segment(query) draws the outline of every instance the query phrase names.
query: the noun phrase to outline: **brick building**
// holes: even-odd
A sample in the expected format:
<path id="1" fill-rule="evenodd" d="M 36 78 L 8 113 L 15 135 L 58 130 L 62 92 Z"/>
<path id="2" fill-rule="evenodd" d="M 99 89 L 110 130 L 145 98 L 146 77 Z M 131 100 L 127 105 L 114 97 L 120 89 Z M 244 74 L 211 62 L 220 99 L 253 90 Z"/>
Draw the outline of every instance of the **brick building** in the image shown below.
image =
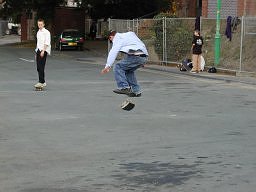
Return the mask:
<path id="1" fill-rule="evenodd" d="M 85 29 L 85 10 L 74 7 L 56 7 L 55 12 L 55 17 L 54 17 L 52 25 L 46 27 L 50 30 L 50 31 L 53 36 L 61 33 L 61 31 L 65 29 L 72 28 L 77 29 L 84 33 Z M 27 14 L 25 13 L 24 12 L 21 18 L 21 25 L 22 29 L 21 34 L 21 41 L 32 40 L 36 39 L 35 38 L 35 34 L 37 29 L 35 25 L 35 17 L 36 13 L 35 12 Z"/>
<path id="2" fill-rule="evenodd" d="M 171 9 L 176 9 L 176 15 L 180 17 L 192 17 L 201 16 L 202 8 L 202 0 L 174 0 L 171 6 Z"/>
<path id="3" fill-rule="evenodd" d="M 175 2 L 177 16 L 182 17 L 192 17 L 201 16 L 209 18 L 216 18 L 216 16 L 217 0 L 175 0 L 171 2 Z M 221 0 L 221 18 L 225 18 L 229 16 L 252 16 L 256 16 L 256 0 Z"/>
<path id="4" fill-rule="evenodd" d="M 53 22 L 52 24 L 47 26 L 48 30 L 50 30 L 50 31 L 53 36 L 61 33 L 61 31 L 68 28 L 72 28 L 77 29 L 84 33 L 85 29 L 85 10 L 78 8 L 77 3 L 75 0 L 66 0 L 66 3 L 60 6 L 55 8 L 55 17 L 53 18 Z M 32 13 L 23 13 L 21 17 L 21 41 L 32 40 L 36 39 L 35 38 L 36 29 L 35 22 L 36 13 L 34 12 L 30 12 Z"/>
<path id="5" fill-rule="evenodd" d="M 256 16 L 256 0 L 221 0 L 221 11 L 220 13 L 222 18 L 225 18 L 229 16 Z M 202 0 L 202 15 L 203 17 L 212 18 L 216 18 L 216 12 L 217 4 L 217 0 Z"/>

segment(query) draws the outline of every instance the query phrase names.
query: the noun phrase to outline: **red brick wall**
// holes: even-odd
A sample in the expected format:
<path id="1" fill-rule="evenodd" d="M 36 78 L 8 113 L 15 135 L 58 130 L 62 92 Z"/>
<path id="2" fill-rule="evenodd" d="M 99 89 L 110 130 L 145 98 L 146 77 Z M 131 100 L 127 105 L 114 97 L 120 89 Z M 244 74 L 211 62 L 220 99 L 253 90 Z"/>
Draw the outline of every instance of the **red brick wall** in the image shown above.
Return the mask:
<path id="1" fill-rule="evenodd" d="M 244 14 L 248 16 L 256 16 L 256 1 L 254 0 L 237 0 L 237 16 L 243 16 Z M 202 0 L 202 16 L 204 17 L 208 17 L 208 0 Z M 245 4 L 245 8 L 244 6 Z"/>
<path id="2" fill-rule="evenodd" d="M 188 12 L 188 17 L 196 17 L 196 0 L 191 0 L 189 1 Z"/>
<path id="3" fill-rule="evenodd" d="M 72 28 L 80 30 L 83 34 L 85 31 L 85 11 L 81 9 L 75 8 L 56 8 L 56 12 L 54 20 L 52 26 L 48 26 L 48 28 L 53 36 L 54 35 L 60 34 L 63 29 L 68 29 Z M 27 30 L 28 24 L 28 18 L 25 13 L 24 13 L 21 18 L 21 41 L 24 41 L 28 40 L 28 28 Z"/>
<path id="4" fill-rule="evenodd" d="M 177 13 L 176 13 L 178 17 L 195 17 L 196 15 L 196 9 L 197 11 L 196 2 L 198 0 L 176 0 L 177 8 Z"/>
<path id="5" fill-rule="evenodd" d="M 254 0 L 248 0 L 246 1 L 245 14 L 247 16 L 256 16 L 256 1 Z"/>
<path id="6" fill-rule="evenodd" d="M 28 40 L 27 35 L 28 31 L 27 33 L 27 19 L 28 19 L 25 13 L 23 13 L 21 17 L 21 30 L 22 28 L 21 33 L 21 41 L 25 41 Z"/>
<path id="7" fill-rule="evenodd" d="M 238 16 L 242 16 L 243 15 L 244 5 L 244 0 L 238 0 L 238 4 L 237 11 Z"/>
<path id="8" fill-rule="evenodd" d="M 53 27 L 53 35 L 55 35 L 60 34 L 62 30 L 67 29 L 71 29 L 71 28 L 80 30 L 80 31 L 84 33 L 85 31 L 85 11 L 81 9 L 75 8 L 56 8 L 56 10 Z"/>
<path id="9" fill-rule="evenodd" d="M 207 17 L 208 15 L 208 0 L 202 0 L 202 15 L 203 17 Z"/>

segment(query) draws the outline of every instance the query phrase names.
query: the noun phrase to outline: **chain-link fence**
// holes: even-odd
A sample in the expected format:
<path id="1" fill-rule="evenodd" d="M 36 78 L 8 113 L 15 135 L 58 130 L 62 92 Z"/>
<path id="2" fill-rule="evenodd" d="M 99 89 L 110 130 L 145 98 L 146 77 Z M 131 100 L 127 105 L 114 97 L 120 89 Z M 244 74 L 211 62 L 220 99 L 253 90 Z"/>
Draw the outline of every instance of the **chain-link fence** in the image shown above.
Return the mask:
<path id="1" fill-rule="evenodd" d="M 163 65 L 180 63 L 183 59 L 191 57 L 191 49 L 193 34 L 195 27 L 195 18 L 164 18 L 160 19 L 116 20 L 110 19 L 109 24 L 109 29 L 115 30 L 119 32 L 134 31 L 143 40 L 147 47 L 149 52 L 149 61 L 159 63 Z M 256 30 L 256 17 L 240 17 L 242 18 L 233 17 L 231 25 L 231 37 L 225 35 L 227 24 L 228 24 L 226 19 L 221 19 L 221 53 L 220 64 L 216 67 L 237 71 L 243 71 L 256 72 L 255 55 L 256 48 L 255 44 Z M 200 20 L 201 34 L 204 38 L 203 53 L 206 62 L 206 66 L 214 66 L 214 50 L 216 27 L 216 19 L 202 18 Z"/>
<path id="2" fill-rule="evenodd" d="M 228 69 L 236 71 L 239 70 L 240 54 L 241 24 L 237 25 L 237 28 L 231 29 L 232 33 L 231 32 L 228 36 L 224 34 L 226 33 L 227 20 L 226 19 L 221 19 L 220 24 L 221 43 L 220 52 L 220 62 L 218 66 L 216 66 L 224 69 Z M 206 65 L 214 65 L 214 55 L 215 43 L 216 23 L 216 19 L 202 18 L 201 31 L 201 33 L 204 39 L 203 51 L 203 55 L 206 61 Z M 240 21 L 240 19 L 237 20 Z"/>
<path id="3" fill-rule="evenodd" d="M 98 20 L 96 24 L 96 28 L 97 30 L 96 35 L 96 39 L 102 39 L 106 38 L 106 36 L 109 30 L 108 28 L 109 26 L 108 27 L 108 22 L 103 20 Z M 85 32 L 84 30 L 86 37 L 86 38 L 90 39 L 91 38 L 90 35 L 90 30 L 91 26 L 94 21 L 91 19 L 86 19 L 85 22 Z"/>
<path id="4" fill-rule="evenodd" d="M 241 59 L 240 66 L 240 71 L 243 71 L 256 72 L 256 61 L 255 57 L 256 49 L 256 17 L 242 17 L 242 21 L 241 26 L 242 24 L 241 37 L 241 44 L 240 55 Z"/>

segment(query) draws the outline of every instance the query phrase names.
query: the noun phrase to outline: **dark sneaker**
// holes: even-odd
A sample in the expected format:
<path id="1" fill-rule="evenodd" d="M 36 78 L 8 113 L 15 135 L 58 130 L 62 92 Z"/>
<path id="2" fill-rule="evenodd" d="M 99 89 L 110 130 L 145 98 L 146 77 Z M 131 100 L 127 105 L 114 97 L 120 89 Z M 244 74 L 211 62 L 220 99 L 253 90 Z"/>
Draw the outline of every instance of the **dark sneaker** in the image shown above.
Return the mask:
<path id="1" fill-rule="evenodd" d="M 130 97 L 141 97 L 142 94 L 140 93 L 137 94 L 132 92 L 127 95 Z"/>
<path id="2" fill-rule="evenodd" d="M 121 94 L 125 94 L 129 95 L 131 93 L 130 88 L 125 88 L 123 89 L 117 89 L 113 90 L 114 93 Z"/>

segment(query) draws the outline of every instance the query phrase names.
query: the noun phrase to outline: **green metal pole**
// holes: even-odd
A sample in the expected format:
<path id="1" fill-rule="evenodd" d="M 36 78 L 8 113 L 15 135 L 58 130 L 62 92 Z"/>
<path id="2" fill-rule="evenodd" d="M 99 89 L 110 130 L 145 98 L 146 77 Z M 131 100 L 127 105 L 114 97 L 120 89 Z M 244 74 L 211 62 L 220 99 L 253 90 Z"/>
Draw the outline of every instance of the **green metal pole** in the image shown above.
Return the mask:
<path id="1" fill-rule="evenodd" d="M 220 34 L 220 16 L 221 4 L 221 0 L 217 0 L 217 7 L 216 22 L 216 27 L 215 42 L 215 58 L 214 62 L 215 66 L 219 65 L 220 59 L 220 45 L 221 41 Z"/>

